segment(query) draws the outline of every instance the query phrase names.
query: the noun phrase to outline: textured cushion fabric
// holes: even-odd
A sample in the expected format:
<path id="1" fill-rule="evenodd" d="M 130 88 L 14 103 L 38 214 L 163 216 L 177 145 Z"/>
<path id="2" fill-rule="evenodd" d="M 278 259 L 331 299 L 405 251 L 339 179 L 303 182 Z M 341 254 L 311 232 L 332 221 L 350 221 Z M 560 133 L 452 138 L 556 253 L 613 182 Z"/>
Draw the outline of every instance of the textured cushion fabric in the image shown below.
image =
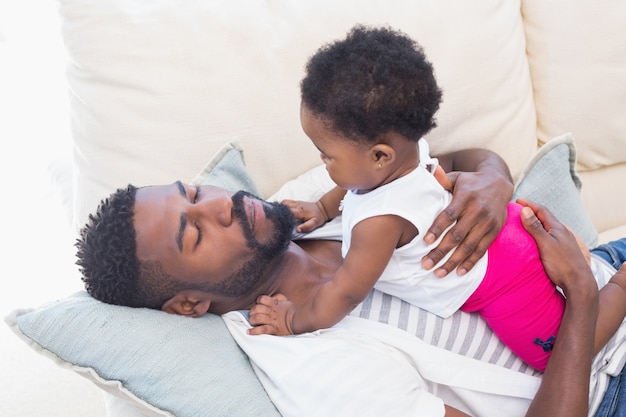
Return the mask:
<path id="1" fill-rule="evenodd" d="M 475 146 L 490 148 L 503 156 L 516 174 L 536 148 L 535 115 L 519 1 L 489 0 L 474 3 L 458 0 L 444 2 L 405 0 L 386 2 L 375 0 L 331 0 L 252 2 L 240 0 L 153 0 L 112 0 L 106 1 L 60 0 L 59 5 L 64 40 L 69 58 L 67 74 L 70 91 L 77 178 L 75 192 L 75 224 L 81 226 L 103 196 L 130 182 L 136 185 L 159 184 L 192 177 L 204 165 L 206 152 L 217 152 L 225 138 L 236 138 L 246 150 L 248 168 L 265 198 L 290 179 L 319 163 L 318 153 L 303 133 L 299 121 L 299 84 L 307 58 L 325 43 L 342 37 L 356 23 L 394 26 L 420 41 L 432 62 L 445 99 L 438 115 L 438 126 L 429 137 L 434 153 Z M 510 147 L 511 137 L 518 146 Z"/>
<path id="2" fill-rule="evenodd" d="M 240 190 L 244 190 L 258 196 L 260 194 L 256 185 L 249 174 L 245 163 L 243 150 L 235 139 L 225 144 L 207 163 L 199 174 L 194 177 L 190 183 L 192 185 L 212 185 L 220 187 L 232 192 L 236 192 Z"/>
<path id="3" fill-rule="evenodd" d="M 515 187 L 513 198 L 523 198 L 539 202 L 549 209 L 564 223 L 574 230 L 590 248 L 595 247 L 598 242 L 598 234 L 582 202 L 580 191 L 582 183 L 576 171 L 576 149 L 572 135 L 567 133 L 549 141 L 539 149 L 523 171 Z"/>
<path id="4" fill-rule="evenodd" d="M 209 314 L 195 320 L 154 310 L 123 307 L 102 303 L 82 292 L 76 295 L 50 303 L 40 308 L 15 311 L 6 320 L 18 336 L 38 352 L 83 375 L 111 394 L 130 401 L 141 409 L 144 415 L 180 417 L 249 415 L 280 416 L 253 372 L 248 359 L 233 340 L 220 317 Z M 241 189 L 254 193 L 258 191 L 246 169 L 241 148 L 235 140 L 223 145 L 193 180 L 193 184 L 209 184 L 224 187 L 234 191 Z"/>
<path id="5" fill-rule="evenodd" d="M 83 292 L 32 310 L 17 311 L 5 319 L 15 332 L 35 350 L 86 377 L 108 392 L 136 403 L 152 415 L 178 417 L 252 415 L 279 416 L 253 371 L 247 357 L 232 339 L 221 317 L 209 314 L 197 319 L 168 314 L 162 311 L 115 306 L 99 302 Z"/>

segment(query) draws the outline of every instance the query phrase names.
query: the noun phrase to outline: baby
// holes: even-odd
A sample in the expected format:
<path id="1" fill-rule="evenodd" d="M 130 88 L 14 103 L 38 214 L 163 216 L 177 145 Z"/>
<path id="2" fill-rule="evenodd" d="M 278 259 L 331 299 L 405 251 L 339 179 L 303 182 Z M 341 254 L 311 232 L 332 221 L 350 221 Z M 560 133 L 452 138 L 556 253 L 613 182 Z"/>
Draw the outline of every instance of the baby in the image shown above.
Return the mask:
<path id="1" fill-rule="evenodd" d="M 260 297 L 251 311 L 257 325 L 270 324 L 268 332 L 281 335 L 302 333 L 333 326 L 363 300 L 374 287 L 445 318 L 458 310 L 479 313 L 503 342 L 527 363 L 540 371 L 544 370 L 563 315 L 565 299 L 545 273 L 535 242 L 522 226 L 520 219 L 521 204 L 509 203 L 506 224 L 481 260 L 463 276 L 453 273 L 442 280 L 421 266 L 421 260 L 437 243 L 427 245 L 422 236 L 434 219 L 449 203 L 451 184 L 437 160 L 430 158 L 428 145 L 424 137 L 436 124 L 434 116 L 439 107 L 442 94 L 436 82 L 432 67 L 419 46 L 406 35 L 388 28 L 368 28 L 357 25 L 344 39 L 323 47 L 309 60 L 302 84 L 301 122 L 304 131 L 319 151 L 330 176 L 337 186 L 316 202 L 285 201 L 301 224 L 298 231 L 308 232 L 342 213 L 344 262 L 332 279 L 311 296 L 308 305 L 297 308 L 282 296 Z M 602 290 L 604 297 L 596 333 L 596 352 L 602 347 L 626 313 L 626 293 L 619 285 L 607 285 Z"/>

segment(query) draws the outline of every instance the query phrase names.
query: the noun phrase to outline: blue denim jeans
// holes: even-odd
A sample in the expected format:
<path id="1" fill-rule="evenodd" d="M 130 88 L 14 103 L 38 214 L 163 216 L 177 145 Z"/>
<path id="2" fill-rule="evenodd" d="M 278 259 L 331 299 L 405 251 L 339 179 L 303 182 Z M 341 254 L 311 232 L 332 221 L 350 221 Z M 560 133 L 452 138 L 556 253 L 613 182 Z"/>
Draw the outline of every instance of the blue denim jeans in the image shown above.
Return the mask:
<path id="1" fill-rule="evenodd" d="M 594 416 L 595 417 L 626 417 L 626 371 L 623 369 L 620 374 L 611 379 L 602 401 Z"/>
<path id="2" fill-rule="evenodd" d="M 605 260 L 616 269 L 619 269 L 622 264 L 626 261 L 626 238 L 621 238 L 621 239 L 609 242 L 610 243 L 603 244 L 591 250 L 592 253 L 599 256 Z"/>
<path id="3" fill-rule="evenodd" d="M 619 375 L 612 377 L 601 403 L 594 417 L 626 417 L 626 371 L 624 368 Z M 626 260 L 626 238 L 622 238 L 599 246 L 591 251 L 605 260 L 617 270 Z"/>

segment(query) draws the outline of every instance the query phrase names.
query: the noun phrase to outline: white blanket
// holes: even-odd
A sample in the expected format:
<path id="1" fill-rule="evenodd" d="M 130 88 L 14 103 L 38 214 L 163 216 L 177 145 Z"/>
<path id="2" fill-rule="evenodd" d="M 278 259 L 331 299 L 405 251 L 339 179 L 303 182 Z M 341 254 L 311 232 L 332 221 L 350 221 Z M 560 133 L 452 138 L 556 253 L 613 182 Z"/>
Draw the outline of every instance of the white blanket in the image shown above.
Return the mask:
<path id="1" fill-rule="evenodd" d="M 427 344 L 406 332 L 384 324 L 349 316 L 332 328 L 301 335 L 284 337 L 247 335 L 246 330 L 251 327 L 241 312 L 231 312 L 222 317 L 236 341 L 249 356 L 257 374 L 275 405 L 284 417 L 331 416 L 339 417 L 368 416 L 444 416 L 443 402 L 475 416 L 523 416 L 540 383 L 540 377 L 527 375 L 487 363 L 461 356 Z"/>

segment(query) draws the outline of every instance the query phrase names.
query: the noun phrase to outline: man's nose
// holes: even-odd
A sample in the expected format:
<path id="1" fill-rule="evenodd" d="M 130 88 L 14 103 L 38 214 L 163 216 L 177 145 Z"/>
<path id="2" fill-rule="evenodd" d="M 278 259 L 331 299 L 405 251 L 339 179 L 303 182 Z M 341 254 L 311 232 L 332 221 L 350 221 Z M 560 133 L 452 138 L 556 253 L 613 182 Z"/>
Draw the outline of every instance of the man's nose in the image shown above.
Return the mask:
<path id="1" fill-rule="evenodd" d="M 233 205 L 231 197 L 228 193 L 220 191 L 220 192 L 211 193 L 211 195 L 200 195 L 200 197 L 189 209 L 188 215 L 197 220 L 210 221 L 214 221 L 223 226 L 226 227 L 230 226 L 232 222 L 232 207 Z"/>

